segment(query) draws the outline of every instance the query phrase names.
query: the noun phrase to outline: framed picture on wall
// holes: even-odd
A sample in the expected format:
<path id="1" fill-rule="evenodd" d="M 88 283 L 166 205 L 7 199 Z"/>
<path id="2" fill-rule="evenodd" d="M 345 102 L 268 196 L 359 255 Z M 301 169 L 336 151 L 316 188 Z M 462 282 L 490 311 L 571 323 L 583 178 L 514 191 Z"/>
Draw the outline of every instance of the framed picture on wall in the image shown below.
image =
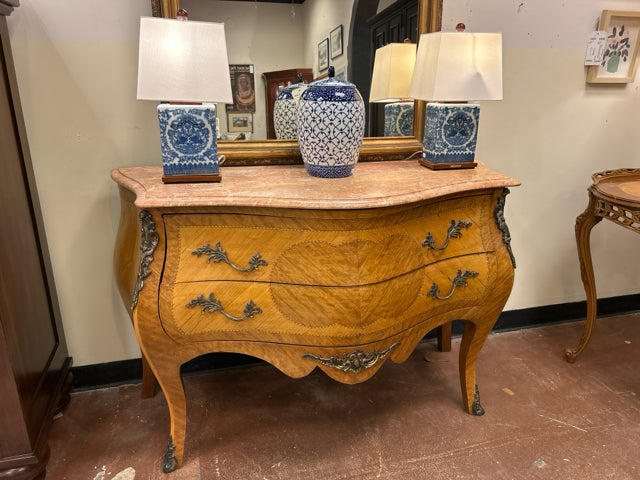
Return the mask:
<path id="1" fill-rule="evenodd" d="M 227 113 L 227 128 L 229 132 L 253 132 L 253 117 L 251 113 Z"/>
<path id="2" fill-rule="evenodd" d="M 640 11 L 625 11 L 603 10 L 599 25 L 599 30 L 605 31 L 607 35 L 603 58 L 599 65 L 588 66 L 586 83 L 630 83 L 634 81 L 637 68 L 638 52 L 640 48 Z"/>
<path id="3" fill-rule="evenodd" d="M 343 54 L 343 32 L 342 25 L 340 25 L 334 29 L 330 33 L 330 41 L 331 59 L 335 58 Z"/>
<path id="4" fill-rule="evenodd" d="M 233 100 L 233 104 L 226 105 L 226 112 L 255 112 L 256 108 L 255 97 L 254 70 L 254 65 L 248 64 L 246 65 L 229 65 Z"/>
<path id="5" fill-rule="evenodd" d="M 323 39 L 318 45 L 318 71 L 321 71 L 327 69 L 329 65 L 329 43 L 328 38 Z"/>

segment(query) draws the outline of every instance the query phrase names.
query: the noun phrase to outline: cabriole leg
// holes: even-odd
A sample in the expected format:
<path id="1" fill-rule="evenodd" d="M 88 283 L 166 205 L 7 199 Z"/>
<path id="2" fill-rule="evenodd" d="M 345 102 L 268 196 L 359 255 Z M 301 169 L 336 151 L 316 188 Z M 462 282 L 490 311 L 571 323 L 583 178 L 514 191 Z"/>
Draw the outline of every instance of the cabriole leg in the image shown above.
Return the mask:
<path id="1" fill-rule="evenodd" d="M 581 338 L 578 344 L 575 348 L 565 348 L 565 354 L 566 360 L 571 363 L 575 362 L 578 356 L 587 345 L 590 339 L 597 315 L 597 299 L 590 247 L 590 235 L 592 228 L 603 219 L 595 214 L 595 199 L 589 191 L 589 204 L 586 210 L 576 218 L 575 232 L 577 247 L 580 264 L 581 275 L 587 298 L 587 315 L 585 327 Z"/>
<path id="2" fill-rule="evenodd" d="M 481 406 L 478 387 L 476 381 L 476 361 L 481 348 L 490 332 L 494 322 L 480 326 L 468 320 L 466 320 L 460 347 L 459 365 L 461 386 L 463 401 L 463 405 L 467 413 L 479 416 L 485 413 L 484 408 Z"/>

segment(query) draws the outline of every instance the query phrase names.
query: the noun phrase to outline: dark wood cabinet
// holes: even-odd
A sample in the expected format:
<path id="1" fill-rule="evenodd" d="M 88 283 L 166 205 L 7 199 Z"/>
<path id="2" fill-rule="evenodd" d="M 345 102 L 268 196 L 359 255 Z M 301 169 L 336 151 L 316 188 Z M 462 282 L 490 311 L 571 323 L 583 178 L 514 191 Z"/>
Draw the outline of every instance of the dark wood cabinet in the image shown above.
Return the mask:
<path id="1" fill-rule="evenodd" d="M 265 85 L 265 98 L 266 108 L 267 130 L 267 139 L 276 139 L 275 130 L 273 120 L 273 111 L 274 103 L 278 93 L 279 86 L 287 86 L 288 83 L 297 83 L 298 74 L 302 74 L 303 80 L 307 83 L 312 81 L 312 68 L 298 68 L 285 70 L 268 72 L 263 73 L 263 77 Z"/>
<path id="2" fill-rule="evenodd" d="M 47 434 L 54 415 L 60 407 L 62 392 L 68 396 L 70 359 L 65 342 L 47 248 L 16 83 L 6 18 L 17 2 L 10 0 L 0 0 L 0 39 L 1 43 L 0 74 L 0 166 L 2 173 L 2 185 L 0 191 L 0 479 L 25 479 L 44 478 L 49 452 L 47 442 Z"/>

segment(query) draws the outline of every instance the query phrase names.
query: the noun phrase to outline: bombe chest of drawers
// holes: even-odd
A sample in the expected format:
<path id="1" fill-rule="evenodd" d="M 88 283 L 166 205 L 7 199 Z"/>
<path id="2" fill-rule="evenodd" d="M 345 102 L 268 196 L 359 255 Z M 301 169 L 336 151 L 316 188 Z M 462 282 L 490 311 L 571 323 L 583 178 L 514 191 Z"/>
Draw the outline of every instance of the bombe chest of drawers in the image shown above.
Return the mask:
<path id="1" fill-rule="evenodd" d="M 477 355 L 511 292 L 515 265 L 503 213 L 507 188 L 520 183 L 481 164 L 474 170 L 431 171 L 412 161 L 359 163 L 350 178 L 324 179 L 308 176 L 303 166 L 231 167 L 224 169 L 222 183 L 198 184 L 162 184 L 160 167 L 117 168 L 111 175 L 120 187 L 121 217 L 114 258 L 116 279 L 124 302 L 129 309 L 143 357 L 143 396 L 151 396 L 157 379 L 169 405 L 171 429 L 163 470 L 170 472 L 182 464 L 186 424 L 186 402 L 179 366 L 202 354 L 219 351 L 244 353 L 265 360 L 292 377 L 303 377 L 317 367 L 339 382 L 356 383 L 370 378 L 388 358 L 402 363 L 428 331 L 458 318 L 466 321 L 460 349 L 460 376 L 463 406 L 468 413 L 482 414 L 475 373 Z"/>

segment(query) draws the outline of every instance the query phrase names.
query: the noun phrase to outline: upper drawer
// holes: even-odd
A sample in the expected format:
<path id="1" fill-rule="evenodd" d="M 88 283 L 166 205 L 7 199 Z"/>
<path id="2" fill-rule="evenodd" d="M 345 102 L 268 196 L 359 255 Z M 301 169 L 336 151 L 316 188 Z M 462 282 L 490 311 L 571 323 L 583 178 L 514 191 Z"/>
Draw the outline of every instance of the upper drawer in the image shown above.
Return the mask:
<path id="1" fill-rule="evenodd" d="M 322 219 L 305 217 L 303 211 L 297 216 L 279 217 L 254 215 L 200 214 L 165 215 L 167 255 L 163 282 L 174 283 L 207 280 L 234 280 L 289 283 L 308 285 L 359 285 L 384 281 L 395 276 L 413 271 L 434 262 L 459 255 L 483 251 L 483 219 L 479 217 L 479 209 L 467 208 L 459 202 L 444 202 L 438 204 L 371 218 L 350 218 Z"/>

